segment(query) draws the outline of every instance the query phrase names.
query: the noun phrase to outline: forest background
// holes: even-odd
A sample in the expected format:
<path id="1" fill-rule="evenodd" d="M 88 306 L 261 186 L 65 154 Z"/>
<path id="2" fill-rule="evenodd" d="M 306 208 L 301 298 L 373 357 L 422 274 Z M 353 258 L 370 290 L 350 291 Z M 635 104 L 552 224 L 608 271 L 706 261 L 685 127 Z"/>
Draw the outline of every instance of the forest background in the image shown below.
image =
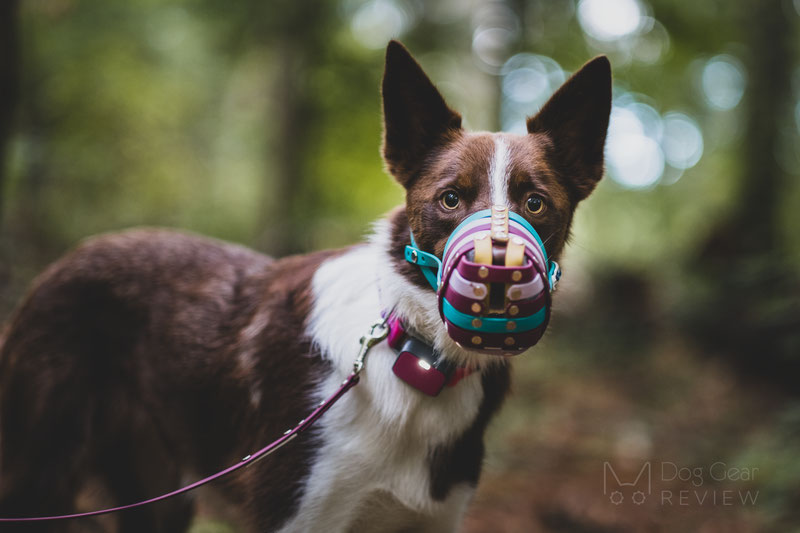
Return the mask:
<path id="1" fill-rule="evenodd" d="M 797 531 L 800 526 L 800 132 L 800 0 L 441 0 L 267 0 L 211 1 L 6 0 L 0 3 L 0 319 L 6 319 L 38 271 L 88 235 L 141 225 L 179 228 L 245 244 L 275 256 L 349 244 L 363 239 L 372 222 L 403 201 L 402 189 L 384 173 L 379 153 L 381 130 L 379 87 L 386 41 L 398 37 L 410 48 L 470 129 L 518 131 L 572 71 L 597 54 L 608 54 L 614 71 L 614 105 L 606 154 L 608 175 L 578 211 L 549 335 L 530 355 L 515 361 L 514 393 L 491 428 L 484 476 L 463 528 L 469 532 Z M 206 492 L 192 533 L 238 531 L 234 512 Z M 619 485 L 645 472 L 634 487 Z"/>

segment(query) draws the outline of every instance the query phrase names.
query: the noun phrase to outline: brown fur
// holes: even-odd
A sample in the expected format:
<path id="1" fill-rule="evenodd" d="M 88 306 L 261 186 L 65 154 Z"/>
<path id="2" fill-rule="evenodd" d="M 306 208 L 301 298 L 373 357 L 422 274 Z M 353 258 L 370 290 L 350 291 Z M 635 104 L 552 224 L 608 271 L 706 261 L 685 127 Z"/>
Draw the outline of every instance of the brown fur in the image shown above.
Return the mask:
<path id="1" fill-rule="evenodd" d="M 0 516 L 70 512 L 72 499 L 88 473 L 101 476 L 116 504 L 125 504 L 178 488 L 184 468 L 202 477 L 228 466 L 292 426 L 310 410 L 310 391 L 327 365 L 301 335 L 309 307 L 309 278 L 319 263 L 339 252 L 331 251 L 276 261 L 243 248 L 195 236 L 162 230 L 139 230 L 92 239 L 55 264 L 39 278 L 23 306 L 17 312 L 2 353 L 2 446 Z M 312 439 L 303 438 L 274 458 L 268 457 L 227 484 L 240 502 L 249 508 L 260 531 L 274 530 L 292 511 L 296 492 L 308 467 Z M 123 531 L 180 531 L 189 522 L 191 501 L 181 499 L 122 514 Z"/>

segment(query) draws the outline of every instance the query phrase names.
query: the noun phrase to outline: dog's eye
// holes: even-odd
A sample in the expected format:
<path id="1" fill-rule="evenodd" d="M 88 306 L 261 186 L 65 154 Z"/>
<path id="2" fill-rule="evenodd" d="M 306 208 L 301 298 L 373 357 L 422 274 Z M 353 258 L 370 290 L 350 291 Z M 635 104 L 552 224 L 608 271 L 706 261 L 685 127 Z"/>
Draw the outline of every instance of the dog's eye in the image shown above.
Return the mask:
<path id="1" fill-rule="evenodd" d="M 447 190 L 441 197 L 440 201 L 443 207 L 449 210 L 455 209 L 459 204 L 459 197 L 457 192 L 451 190 Z"/>
<path id="2" fill-rule="evenodd" d="M 542 197 L 536 194 L 533 194 L 527 199 L 526 204 L 526 208 L 528 212 L 534 215 L 540 214 L 544 211 L 545 205 Z"/>

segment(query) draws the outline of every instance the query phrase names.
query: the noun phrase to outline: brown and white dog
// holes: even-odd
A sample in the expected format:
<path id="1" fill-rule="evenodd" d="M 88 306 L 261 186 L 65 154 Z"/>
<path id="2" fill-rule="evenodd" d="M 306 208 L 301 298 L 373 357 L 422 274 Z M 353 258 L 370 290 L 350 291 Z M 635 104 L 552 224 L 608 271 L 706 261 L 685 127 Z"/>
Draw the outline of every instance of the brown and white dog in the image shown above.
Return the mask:
<path id="1" fill-rule="evenodd" d="M 417 267 L 403 260 L 411 228 L 420 248 L 441 256 L 448 235 L 468 214 L 500 203 L 526 217 L 544 239 L 549 257 L 558 258 L 568 237 L 574 210 L 601 178 L 611 99 L 610 66 L 604 57 L 595 58 L 572 76 L 527 124 L 529 134 L 469 133 L 401 43 L 388 45 L 383 83 L 384 136 L 383 153 L 388 171 L 406 188 L 406 204 L 378 223 L 367 244 L 275 260 L 242 247 L 168 230 L 137 230 L 91 238 L 42 274 L 6 329 L 0 350 L 1 423 L 0 516 L 56 514 L 76 511 L 76 497 L 88 482 L 103 486 L 107 501 L 123 504 L 155 496 L 231 464 L 274 439 L 338 387 L 351 368 L 359 340 L 382 311 L 394 306 L 409 328 L 452 361 L 479 369 L 432 399 L 397 379 L 391 370 L 395 355 L 384 342 L 373 347 L 360 383 L 327 413 L 312 430 L 271 456 L 217 485 L 239 508 L 254 531 L 304 532 L 309 531 L 456 531 L 478 482 L 484 452 L 483 433 L 509 389 L 509 364 L 506 358 L 467 352 L 450 339 L 438 314 L 436 296 Z M 117 515 L 119 532 L 175 532 L 185 530 L 192 518 L 192 499 L 181 498 Z M 64 523 L 48 524 L 35 530 L 64 531 Z M 69 526 L 86 531 L 91 520 L 80 520 Z"/>

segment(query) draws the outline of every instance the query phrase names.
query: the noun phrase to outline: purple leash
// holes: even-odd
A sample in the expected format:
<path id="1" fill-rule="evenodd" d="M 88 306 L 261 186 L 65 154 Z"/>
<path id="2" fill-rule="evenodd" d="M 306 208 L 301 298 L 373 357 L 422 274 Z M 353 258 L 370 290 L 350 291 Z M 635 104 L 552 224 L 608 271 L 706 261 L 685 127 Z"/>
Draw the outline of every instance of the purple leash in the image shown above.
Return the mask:
<path id="1" fill-rule="evenodd" d="M 329 397 L 318 405 L 316 409 L 308 416 L 300 421 L 294 428 L 286 431 L 281 437 L 254 453 L 246 456 L 237 463 L 227 468 L 191 484 L 162 495 L 127 505 L 80 513 L 51 516 L 15 518 L 0 518 L 0 523 L 49 521 L 80 518 L 107 514 L 136 508 L 171 498 L 191 491 L 243 468 L 255 463 L 274 452 L 310 427 L 348 391 L 358 383 L 360 379 L 359 375 L 363 368 L 365 356 L 371 347 L 387 337 L 389 329 L 384 318 L 372 325 L 369 333 L 360 339 L 360 349 L 353 366 L 353 372 L 344 380 L 339 388 Z"/>

